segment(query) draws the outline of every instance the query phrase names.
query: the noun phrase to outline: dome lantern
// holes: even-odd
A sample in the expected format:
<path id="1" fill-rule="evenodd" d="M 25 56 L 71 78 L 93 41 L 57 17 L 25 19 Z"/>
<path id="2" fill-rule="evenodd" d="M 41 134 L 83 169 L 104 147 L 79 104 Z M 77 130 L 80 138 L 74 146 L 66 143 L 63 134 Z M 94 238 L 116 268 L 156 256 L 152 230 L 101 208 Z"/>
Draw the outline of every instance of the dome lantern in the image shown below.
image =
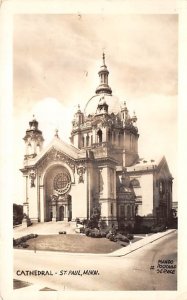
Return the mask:
<path id="1" fill-rule="evenodd" d="M 103 52 L 103 63 L 98 73 L 100 78 L 100 83 L 96 90 L 96 94 L 98 94 L 105 93 L 110 95 L 111 93 L 112 95 L 112 90 L 108 84 L 108 78 L 109 72 L 106 65 L 105 64 L 105 55 Z"/>

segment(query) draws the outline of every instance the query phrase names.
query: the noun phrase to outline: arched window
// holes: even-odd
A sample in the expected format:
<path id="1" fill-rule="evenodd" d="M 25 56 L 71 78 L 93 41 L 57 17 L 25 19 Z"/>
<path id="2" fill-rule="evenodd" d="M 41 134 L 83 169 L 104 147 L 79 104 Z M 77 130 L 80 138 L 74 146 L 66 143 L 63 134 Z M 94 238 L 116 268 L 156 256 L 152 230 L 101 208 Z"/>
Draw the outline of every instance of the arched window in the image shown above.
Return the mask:
<path id="1" fill-rule="evenodd" d="M 109 129 L 108 134 L 108 142 L 111 142 L 111 131 Z"/>
<path id="2" fill-rule="evenodd" d="M 114 144 L 116 139 L 116 134 L 114 130 L 113 134 L 113 138 Z"/>
<path id="3" fill-rule="evenodd" d="M 36 153 L 39 154 L 40 150 L 40 146 L 41 145 L 37 144 L 36 149 Z"/>
<path id="4" fill-rule="evenodd" d="M 127 207 L 127 219 L 130 219 L 131 215 L 131 208 L 129 204 Z"/>
<path id="5" fill-rule="evenodd" d="M 120 208 L 120 215 L 122 218 L 125 214 L 125 212 L 124 205 L 121 205 Z"/>
<path id="6" fill-rule="evenodd" d="M 87 135 L 86 138 L 86 146 L 89 146 L 89 135 Z"/>
<path id="7" fill-rule="evenodd" d="M 93 136 L 91 136 L 91 146 L 93 143 Z"/>
<path id="8" fill-rule="evenodd" d="M 132 135 L 130 133 L 130 149 L 132 149 Z"/>
<path id="9" fill-rule="evenodd" d="M 82 147 L 84 147 L 84 135 L 82 138 Z"/>
<path id="10" fill-rule="evenodd" d="M 138 179 L 135 178 L 131 180 L 131 184 L 133 188 L 137 188 L 140 187 L 140 183 Z"/>
<path id="11" fill-rule="evenodd" d="M 28 154 L 29 156 L 32 152 L 32 146 L 30 142 L 28 145 Z"/>
<path id="12" fill-rule="evenodd" d="M 100 128 L 97 133 L 98 141 L 98 143 L 102 143 L 102 132 Z"/>
<path id="13" fill-rule="evenodd" d="M 135 209 L 133 205 L 131 207 L 131 216 L 134 217 L 135 215 Z"/>

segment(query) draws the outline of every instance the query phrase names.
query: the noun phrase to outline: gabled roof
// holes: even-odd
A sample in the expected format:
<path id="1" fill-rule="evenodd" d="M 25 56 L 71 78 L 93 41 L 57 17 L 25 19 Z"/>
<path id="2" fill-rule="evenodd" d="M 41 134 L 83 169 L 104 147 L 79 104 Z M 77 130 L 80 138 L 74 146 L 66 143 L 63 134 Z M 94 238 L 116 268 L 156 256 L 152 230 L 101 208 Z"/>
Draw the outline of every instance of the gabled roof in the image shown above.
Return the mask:
<path id="1" fill-rule="evenodd" d="M 158 165 L 158 171 L 161 171 L 161 169 L 164 169 L 165 172 L 169 174 L 167 175 L 170 175 L 171 179 L 172 177 L 171 172 L 170 172 L 168 164 L 166 159 L 165 156 L 163 156 Z"/>
<path id="2" fill-rule="evenodd" d="M 24 163 L 25 166 L 29 166 L 37 164 L 43 157 L 53 149 L 55 149 L 63 153 L 68 157 L 74 160 L 84 158 L 86 157 L 86 152 L 85 150 L 81 150 L 75 147 L 74 146 L 63 141 L 59 138 L 55 136 L 49 144 L 34 158 L 29 160 L 26 160 Z"/>
<path id="3" fill-rule="evenodd" d="M 157 172 L 164 168 L 166 173 L 168 173 L 168 175 L 172 177 L 172 176 L 169 169 L 165 156 L 161 156 L 163 157 L 159 157 L 156 159 L 151 159 L 147 160 L 144 158 L 139 159 L 139 161 L 135 164 L 129 167 L 127 167 L 127 171 L 129 172 L 138 171 L 146 171 L 157 170 Z"/>

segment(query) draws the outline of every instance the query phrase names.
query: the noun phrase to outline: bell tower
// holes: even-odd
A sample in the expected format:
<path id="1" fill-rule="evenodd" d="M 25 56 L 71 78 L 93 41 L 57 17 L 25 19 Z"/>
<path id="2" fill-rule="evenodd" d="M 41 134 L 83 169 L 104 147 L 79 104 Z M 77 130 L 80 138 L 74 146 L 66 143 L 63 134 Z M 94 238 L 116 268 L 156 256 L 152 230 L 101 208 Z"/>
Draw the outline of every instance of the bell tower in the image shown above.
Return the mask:
<path id="1" fill-rule="evenodd" d="M 78 105 L 78 107 L 73 119 L 72 123 L 73 127 L 71 134 L 70 140 L 73 145 L 78 148 L 80 148 L 85 145 L 83 145 L 84 137 L 81 131 L 81 126 L 83 125 L 84 121 L 84 115 L 82 111 L 81 113 L 80 105 Z"/>
<path id="2" fill-rule="evenodd" d="M 34 115 L 33 114 L 33 118 L 29 123 L 29 129 L 26 130 L 26 134 L 24 138 L 23 139 L 25 142 L 26 147 L 25 150 L 25 154 L 24 159 L 26 160 L 32 158 L 33 158 L 39 154 L 42 149 L 43 144 L 44 140 L 42 133 L 43 132 L 38 129 L 38 121 L 36 120 Z"/>

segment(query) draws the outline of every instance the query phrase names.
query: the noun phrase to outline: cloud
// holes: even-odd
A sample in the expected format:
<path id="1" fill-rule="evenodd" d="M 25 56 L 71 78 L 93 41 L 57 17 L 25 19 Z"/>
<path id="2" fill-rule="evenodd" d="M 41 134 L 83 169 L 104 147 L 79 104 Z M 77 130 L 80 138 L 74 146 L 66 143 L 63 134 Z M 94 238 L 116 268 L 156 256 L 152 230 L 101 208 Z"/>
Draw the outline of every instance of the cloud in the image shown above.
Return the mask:
<path id="1" fill-rule="evenodd" d="M 177 92 L 178 22 L 177 15 L 98 15 L 69 15 L 18 15 L 14 17 L 14 115 L 16 126 L 16 146 L 21 139 L 34 112 L 43 131 L 46 141 L 53 137 L 55 128 L 59 127 L 59 134 L 62 138 L 67 140 L 71 130 L 71 122 L 74 108 L 79 103 L 83 110 L 85 104 L 94 94 L 99 82 L 98 71 L 102 62 L 101 55 L 104 48 L 106 53 L 106 61 L 109 71 L 109 83 L 115 95 L 122 101 L 126 100 L 131 113 L 135 108 L 139 120 L 138 124 L 140 135 L 139 144 L 140 156 L 157 155 L 158 152 L 166 155 L 172 172 L 176 174 L 177 114 Z M 17 161 L 22 159 L 23 150 L 19 147 L 17 157 Z"/>

